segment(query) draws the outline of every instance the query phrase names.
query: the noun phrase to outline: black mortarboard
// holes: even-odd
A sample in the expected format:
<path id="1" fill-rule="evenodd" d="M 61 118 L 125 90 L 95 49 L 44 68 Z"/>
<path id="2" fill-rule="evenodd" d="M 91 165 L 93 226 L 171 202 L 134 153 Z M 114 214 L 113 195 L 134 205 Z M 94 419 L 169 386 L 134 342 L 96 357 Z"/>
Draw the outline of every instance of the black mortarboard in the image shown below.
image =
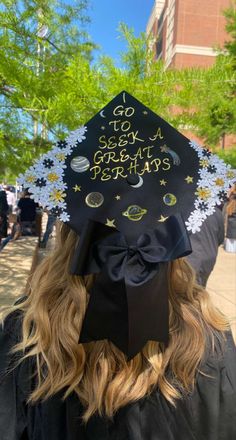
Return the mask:
<path id="1" fill-rule="evenodd" d="M 73 132 L 63 141 L 59 141 L 53 149 L 42 157 L 18 180 L 29 188 L 35 200 L 52 211 L 80 235 L 81 239 L 72 262 L 72 272 L 79 274 L 99 272 L 99 276 L 95 284 L 101 295 L 95 294 L 97 288 L 93 288 L 82 331 L 82 339 L 87 341 L 104 338 L 110 339 L 130 357 L 137 353 L 148 339 L 167 341 L 166 331 L 162 331 L 164 324 L 155 333 L 155 316 L 149 321 L 153 327 L 146 332 L 145 328 L 151 326 L 141 322 L 141 310 L 150 311 L 149 302 L 154 308 L 153 295 L 146 296 L 159 282 L 159 290 L 164 289 L 164 278 L 160 274 L 165 272 L 165 262 L 187 254 L 191 251 L 186 229 L 193 233 L 199 230 L 206 217 L 214 212 L 215 206 L 221 203 L 235 175 L 228 165 L 215 155 L 188 139 L 124 90 L 113 99 L 84 126 Z M 117 304 L 117 314 L 115 319 L 110 310 L 114 307 L 108 290 L 112 288 L 121 303 Z M 137 339 L 133 323 L 138 316 L 142 334 Z M 158 305 L 166 319 L 168 308 L 166 303 Z M 132 295 L 140 289 L 140 304 Z M 119 325 L 123 327 L 125 336 L 119 336 Z M 101 321 L 93 319 L 100 309 Z M 103 303 L 109 304 L 107 315 Z M 111 328 L 115 321 L 117 329 Z M 165 295 L 157 294 L 159 299 Z"/>

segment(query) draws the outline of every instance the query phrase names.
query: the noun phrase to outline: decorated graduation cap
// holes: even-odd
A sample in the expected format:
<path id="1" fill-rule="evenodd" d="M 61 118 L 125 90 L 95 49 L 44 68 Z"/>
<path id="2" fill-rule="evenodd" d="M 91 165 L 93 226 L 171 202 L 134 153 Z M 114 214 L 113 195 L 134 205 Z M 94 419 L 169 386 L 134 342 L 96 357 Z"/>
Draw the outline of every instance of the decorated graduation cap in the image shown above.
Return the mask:
<path id="1" fill-rule="evenodd" d="M 214 212 L 215 206 L 221 204 L 230 185 L 235 180 L 235 173 L 218 157 L 187 138 L 131 95 L 124 91 L 118 95 L 82 127 L 72 132 L 64 141 L 60 141 L 46 154 L 36 161 L 19 180 L 32 193 L 32 197 L 78 233 L 80 239 L 71 263 L 71 273 L 81 275 L 98 273 L 90 293 L 90 297 L 81 332 L 80 343 L 108 338 L 130 358 L 139 352 L 149 339 L 168 343 L 168 295 L 167 262 L 191 253 L 188 233 L 198 232 L 206 218 Z"/>

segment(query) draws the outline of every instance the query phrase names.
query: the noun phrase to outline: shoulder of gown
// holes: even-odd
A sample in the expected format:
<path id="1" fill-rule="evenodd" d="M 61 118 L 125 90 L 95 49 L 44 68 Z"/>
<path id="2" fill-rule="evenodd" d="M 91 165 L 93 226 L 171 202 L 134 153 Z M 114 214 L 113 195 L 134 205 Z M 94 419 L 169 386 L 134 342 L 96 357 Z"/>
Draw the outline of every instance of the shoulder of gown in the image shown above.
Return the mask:
<path id="1" fill-rule="evenodd" d="M 9 315 L 0 331 L 0 440 L 78 440 L 151 440 L 236 440 L 236 426 L 235 422 L 236 410 L 236 351 L 231 332 L 225 333 L 225 339 L 216 335 L 215 340 L 214 351 L 209 350 L 197 376 L 194 391 L 176 402 L 176 406 L 171 405 L 157 389 L 151 395 L 124 407 L 117 412 L 112 420 L 95 416 L 90 419 L 86 426 L 82 426 L 81 419 L 82 407 L 76 395 L 72 394 L 64 402 L 61 392 L 46 401 L 33 406 L 26 406 L 27 391 L 27 380 L 30 376 L 30 371 L 27 363 L 23 363 L 13 370 L 8 368 L 13 359 L 9 352 L 11 348 L 21 338 L 21 312 Z M 27 438 L 26 430 L 31 433 Z"/>
<path id="2" fill-rule="evenodd" d="M 223 341 L 221 337 L 216 337 L 214 343 L 214 350 L 209 352 L 198 374 L 195 388 L 190 401 L 190 406 L 192 415 L 195 425 L 199 427 L 203 439 L 216 440 L 232 440 L 236 438 L 236 350 L 231 331 L 225 333 L 225 338 Z"/>
<path id="3" fill-rule="evenodd" d="M 29 373 L 26 368 L 26 364 L 22 364 L 14 368 L 17 362 L 19 355 L 13 354 L 11 351 L 15 344 L 21 340 L 21 333 L 22 315 L 20 311 L 16 311 L 7 316 L 3 323 L 0 326 L 0 440 L 27 440 L 26 429 L 26 408 L 27 380 Z"/>
<path id="4" fill-rule="evenodd" d="M 176 401 L 176 406 L 171 405 L 157 389 L 150 395 L 119 410 L 111 421 L 96 416 L 91 418 L 86 427 L 86 440 L 93 440 L 209 440 L 236 440 L 236 426 L 235 422 L 236 408 L 236 351 L 231 332 L 226 332 L 225 339 L 216 334 L 214 345 L 214 350 L 209 349 L 201 368 L 197 376 L 196 385 L 193 392 Z"/>

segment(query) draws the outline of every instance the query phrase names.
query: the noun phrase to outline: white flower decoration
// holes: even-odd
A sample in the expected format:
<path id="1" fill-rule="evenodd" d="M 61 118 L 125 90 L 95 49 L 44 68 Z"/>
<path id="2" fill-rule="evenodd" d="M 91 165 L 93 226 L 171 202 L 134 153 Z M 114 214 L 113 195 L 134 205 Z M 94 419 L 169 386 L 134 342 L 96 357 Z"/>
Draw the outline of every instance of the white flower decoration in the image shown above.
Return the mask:
<path id="1" fill-rule="evenodd" d="M 78 129 L 74 131 L 72 131 L 68 137 L 66 139 L 67 143 L 70 147 L 74 147 L 77 146 L 77 142 L 81 143 L 86 137 L 85 134 L 87 130 L 87 127 L 83 126 Z"/>
<path id="2" fill-rule="evenodd" d="M 56 145 L 47 153 L 42 155 L 25 173 L 19 176 L 18 181 L 22 186 L 27 187 L 32 194 L 32 198 L 43 207 L 49 210 L 53 208 L 60 208 L 59 213 L 60 211 L 59 219 L 64 222 L 70 221 L 70 217 L 67 211 L 67 205 L 65 200 L 66 196 L 65 190 L 67 189 L 67 184 L 63 181 L 66 165 L 65 163 L 67 156 L 71 154 L 73 148 L 77 146 L 77 142 L 81 143 L 86 138 L 85 134 L 87 130 L 87 127 L 83 126 L 72 132 L 65 141 L 61 142 L 61 147 Z"/>
<path id="3" fill-rule="evenodd" d="M 61 215 L 60 213 L 59 219 L 63 222 L 68 222 L 70 219 L 70 215 L 65 212 L 64 211 Z"/>
<path id="4" fill-rule="evenodd" d="M 211 153 L 207 150 L 199 145 L 194 141 L 190 141 L 189 144 L 198 154 L 200 168 L 198 172 L 199 174 L 199 179 L 197 183 L 197 188 L 196 195 L 198 196 L 195 201 L 195 210 L 190 215 L 186 223 L 187 229 L 193 233 L 201 231 L 199 230 L 204 220 L 215 211 L 215 206 L 223 203 L 219 194 L 221 190 L 227 192 L 229 188 L 233 183 L 235 175 L 230 166 L 225 164 L 225 162 L 216 155 Z M 201 210 L 202 203 L 205 203 L 204 209 Z"/>

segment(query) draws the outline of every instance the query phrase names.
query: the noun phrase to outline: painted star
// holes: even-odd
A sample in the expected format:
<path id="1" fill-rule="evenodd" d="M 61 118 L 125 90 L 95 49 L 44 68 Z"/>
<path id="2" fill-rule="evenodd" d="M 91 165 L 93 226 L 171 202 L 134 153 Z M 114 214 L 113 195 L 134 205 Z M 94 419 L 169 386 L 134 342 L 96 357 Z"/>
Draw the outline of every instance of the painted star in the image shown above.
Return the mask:
<path id="1" fill-rule="evenodd" d="M 77 184 L 73 187 L 74 191 L 75 192 L 81 191 L 81 186 L 78 186 Z"/>
<path id="2" fill-rule="evenodd" d="M 162 214 L 158 220 L 158 222 L 164 222 L 168 219 L 168 215 L 167 217 L 164 217 Z"/>
<path id="3" fill-rule="evenodd" d="M 105 130 L 105 126 L 101 126 L 101 130 Z"/>
<path id="4" fill-rule="evenodd" d="M 143 111 L 143 114 L 146 115 L 149 113 L 147 111 Z"/>
<path id="5" fill-rule="evenodd" d="M 168 152 L 168 147 L 165 145 L 164 145 L 160 147 L 161 152 Z"/>
<path id="6" fill-rule="evenodd" d="M 111 227 L 116 227 L 114 223 L 115 221 L 115 219 L 109 220 L 108 217 L 105 225 Z"/>
<path id="7" fill-rule="evenodd" d="M 168 181 L 166 181 L 163 179 L 160 180 L 160 185 L 163 186 L 165 186 L 167 182 Z"/>
<path id="8" fill-rule="evenodd" d="M 121 198 L 121 196 L 119 195 L 117 195 L 115 196 L 116 200 L 120 200 Z"/>
<path id="9" fill-rule="evenodd" d="M 193 183 L 193 177 L 189 176 L 188 175 L 185 179 L 185 180 L 188 184 Z"/>

